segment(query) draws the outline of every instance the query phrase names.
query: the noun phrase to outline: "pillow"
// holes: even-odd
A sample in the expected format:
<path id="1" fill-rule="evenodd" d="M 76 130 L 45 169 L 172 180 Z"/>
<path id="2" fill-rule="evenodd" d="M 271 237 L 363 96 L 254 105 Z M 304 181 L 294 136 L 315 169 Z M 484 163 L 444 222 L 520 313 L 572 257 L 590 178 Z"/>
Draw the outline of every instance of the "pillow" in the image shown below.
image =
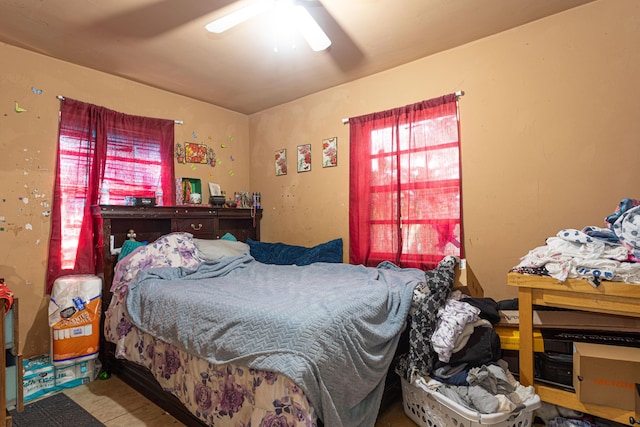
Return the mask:
<path id="1" fill-rule="evenodd" d="M 172 233 L 162 236 L 155 241 L 138 248 L 116 264 L 114 271 L 113 280 L 110 290 L 112 292 L 129 282 L 143 269 L 159 267 L 180 267 L 189 268 L 196 267 L 201 261 L 196 255 L 197 249 L 192 239 L 192 234 L 184 232 L 172 232 Z"/>
<path id="2" fill-rule="evenodd" d="M 235 256 L 245 253 L 249 254 L 249 247 L 246 243 L 229 240 L 212 240 L 192 238 L 197 250 L 197 254 L 199 258 L 205 261 L 214 261 L 224 257 Z"/>
<path id="3" fill-rule="evenodd" d="M 250 248 L 250 253 L 255 260 L 266 264 L 289 265 L 296 265 L 300 266 L 307 265 L 317 262 L 341 263 L 343 258 L 343 250 L 342 239 L 340 238 L 323 243 L 313 247 L 307 247 L 290 245 L 282 243 L 271 243 L 255 241 L 249 238 L 246 241 Z"/>
<path id="4" fill-rule="evenodd" d="M 117 259 L 119 261 L 134 250 L 141 246 L 143 246 L 147 243 L 130 240 L 126 240 L 123 244 L 120 252 Z"/>
<path id="5" fill-rule="evenodd" d="M 237 238 L 232 234 L 228 232 L 220 238 L 220 240 L 224 240 L 237 241 Z"/>

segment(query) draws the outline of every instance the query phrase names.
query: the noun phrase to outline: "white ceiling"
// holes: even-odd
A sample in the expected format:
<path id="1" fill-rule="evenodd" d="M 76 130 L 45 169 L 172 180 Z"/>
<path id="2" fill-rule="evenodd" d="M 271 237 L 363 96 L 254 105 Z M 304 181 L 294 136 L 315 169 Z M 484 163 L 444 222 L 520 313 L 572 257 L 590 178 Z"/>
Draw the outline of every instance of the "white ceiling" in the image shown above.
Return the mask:
<path id="1" fill-rule="evenodd" d="M 267 14 L 260 15 L 222 34 L 207 33 L 204 25 L 248 0 L 0 0 L 0 41 L 13 45 L 214 104 L 241 113 L 250 114 L 448 49 L 587 3 L 594 0 L 301 0 L 334 43 L 327 51 L 313 52 L 301 38 L 294 49 L 282 49 L 276 54 Z"/>

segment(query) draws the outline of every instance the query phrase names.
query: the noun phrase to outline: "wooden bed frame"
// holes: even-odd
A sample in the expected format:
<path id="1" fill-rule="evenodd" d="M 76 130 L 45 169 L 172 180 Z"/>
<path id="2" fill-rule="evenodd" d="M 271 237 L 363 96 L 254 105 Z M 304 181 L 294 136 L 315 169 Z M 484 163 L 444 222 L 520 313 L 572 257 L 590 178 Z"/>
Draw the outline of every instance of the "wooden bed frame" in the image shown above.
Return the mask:
<path id="1" fill-rule="evenodd" d="M 220 209 L 204 207 L 149 207 L 95 206 L 92 214 L 102 232 L 102 236 L 96 236 L 96 245 L 100 246 L 102 254 L 95 272 L 103 278 L 100 359 L 107 374 L 115 374 L 154 403 L 188 426 L 207 426 L 195 416 L 172 394 L 164 391 L 150 372 L 140 365 L 121 359 L 115 359 L 115 344 L 105 341 L 102 332 L 104 328 L 104 312 L 112 299 L 110 289 L 113 279 L 113 269 L 117 261 L 117 254 L 112 254 L 112 248 L 118 248 L 135 233 L 135 240 L 151 242 L 162 236 L 171 232 L 184 231 L 192 233 L 194 237 L 213 239 L 220 238 L 227 232 L 231 233 L 239 240 L 244 241 L 248 238 L 260 240 L 260 220 L 262 216 L 262 210 L 255 211 L 248 209 Z M 388 371 L 380 412 L 401 398 L 401 385 L 400 378 L 392 368 Z M 454 288 L 473 296 L 482 296 L 482 289 L 469 268 L 457 270 Z M 409 327 L 403 332 L 396 354 L 408 353 L 409 341 Z"/>
<path id="2" fill-rule="evenodd" d="M 216 208 L 199 206 L 152 207 L 106 206 L 94 206 L 92 212 L 97 228 L 102 230 L 101 235 L 95 237 L 95 244 L 101 254 L 96 267 L 96 273 L 103 278 L 100 352 L 99 357 L 107 374 L 115 374 L 154 403 L 188 426 L 204 426 L 205 424 L 184 407 L 180 401 L 170 393 L 164 391 L 149 371 L 137 364 L 124 360 L 115 358 L 115 344 L 105 341 L 102 332 L 104 328 L 104 313 L 111 300 L 111 287 L 113 279 L 113 272 L 118 256 L 114 249 L 121 248 L 125 240 L 133 238 L 138 241 L 153 242 L 163 235 L 173 232 L 188 232 L 198 238 L 219 239 L 227 233 L 233 234 L 238 240 L 245 241 L 249 238 L 260 241 L 260 221 L 262 217 L 262 210 L 229 208 Z"/>

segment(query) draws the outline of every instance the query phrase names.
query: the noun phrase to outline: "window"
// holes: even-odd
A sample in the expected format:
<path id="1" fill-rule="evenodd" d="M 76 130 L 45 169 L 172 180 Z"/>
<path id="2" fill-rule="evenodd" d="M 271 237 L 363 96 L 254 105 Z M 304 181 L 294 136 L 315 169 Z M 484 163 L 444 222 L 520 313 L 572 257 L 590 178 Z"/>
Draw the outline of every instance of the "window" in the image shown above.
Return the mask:
<path id="1" fill-rule="evenodd" d="M 54 279 L 65 274 L 93 274 L 101 245 L 95 245 L 94 236 L 100 237 L 91 214 L 91 207 L 98 204 L 111 204 L 124 205 L 126 196 L 143 197 L 154 197 L 158 194 L 169 204 L 175 188 L 173 153 L 174 121 L 127 115 L 82 102 L 66 99 L 62 101 L 58 145 L 57 171 L 52 210 L 52 225 L 47 278 L 47 292 L 51 292 Z"/>
<path id="2" fill-rule="evenodd" d="M 351 164 L 350 169 L 350 263 L 374 266 L 385 260 L 393 261 L 401 267 L 433 268 L 446 255 L 463 256 L 461 211 L 460 162 L 457 104 L 455 94 L 396 109 L 350 119 Z"/>

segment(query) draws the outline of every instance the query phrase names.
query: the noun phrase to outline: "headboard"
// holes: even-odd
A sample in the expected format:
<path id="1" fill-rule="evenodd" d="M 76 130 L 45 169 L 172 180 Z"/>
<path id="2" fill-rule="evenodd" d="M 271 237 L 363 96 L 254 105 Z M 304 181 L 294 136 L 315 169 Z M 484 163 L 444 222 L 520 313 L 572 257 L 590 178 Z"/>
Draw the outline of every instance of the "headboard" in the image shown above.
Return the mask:
<path id="1" fill-rule="evenodd" d="M 103 278 L 103 310 L 107 307 L 111 298 L 109 290 L 112 284 L 113 272 L 118 256 L 117 249 L 122 247 L 123 243 L 135 232 L 135 240 L 143 242 L 152 242 L 164 235 L 173 232 L 190 232 L 195 238 L 210 239 L 219 239 L 227 233 L 232 233 L 240 242 L 249 239 L 260 240 L 260 221 L 262 217 L 262 209 L 216 208 L 200 206 L 150 207 L 116 206 L 93 206 L 93 219 L 101 233 L 95 237 L 94 243 L 100 255 L 96 263 L 96 274 Z"/>

